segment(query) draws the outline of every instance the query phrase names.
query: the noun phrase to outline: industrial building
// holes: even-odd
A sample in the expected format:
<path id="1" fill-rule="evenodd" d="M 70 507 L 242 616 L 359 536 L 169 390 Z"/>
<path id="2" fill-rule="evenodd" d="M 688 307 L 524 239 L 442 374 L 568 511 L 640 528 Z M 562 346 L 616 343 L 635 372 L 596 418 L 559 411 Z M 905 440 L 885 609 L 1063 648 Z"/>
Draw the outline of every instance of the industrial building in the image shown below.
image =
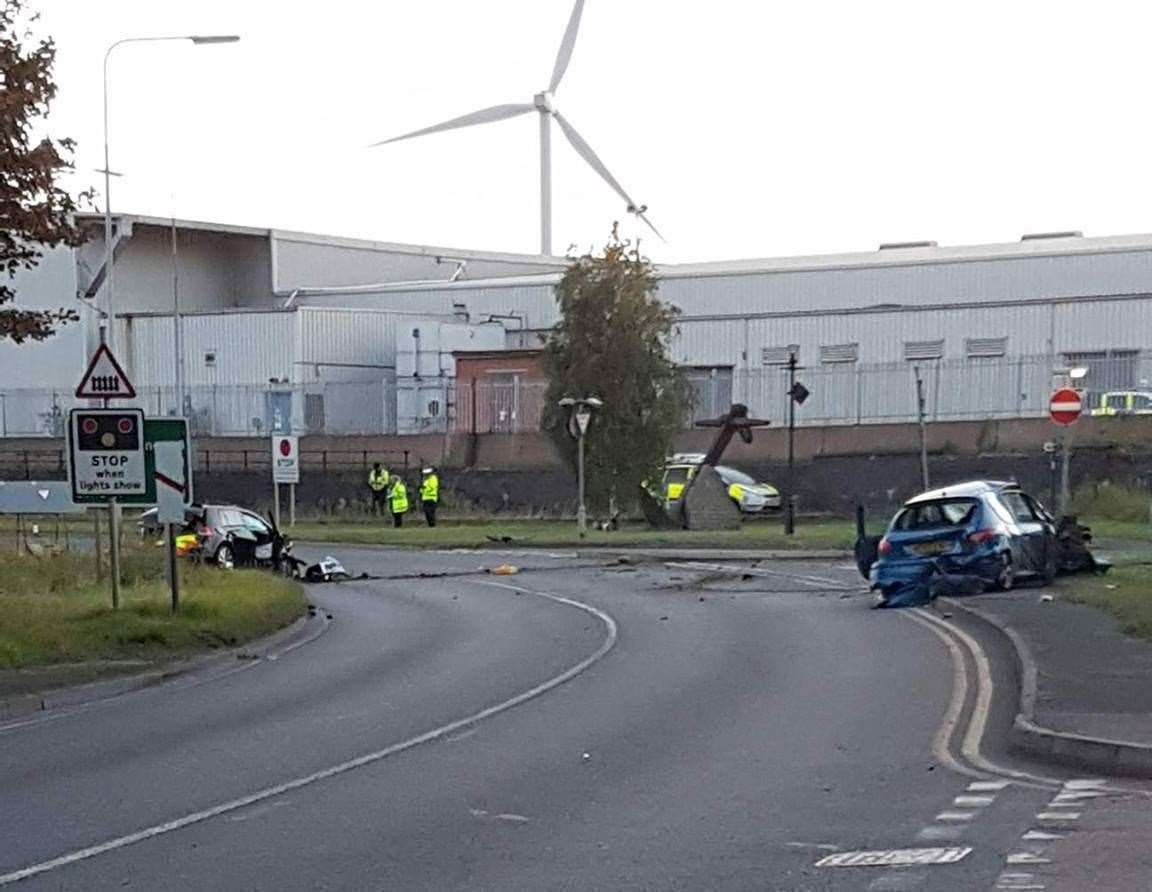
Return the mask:
<path id="1" fill-rule="evenodd" d="M 472 417 L 497 418 L 503 430 L 533 429 L 544 384 L 533 361 L 518 372 L 498 363 L 481 382 L 469 377 L 469 399 L 484 401 L 487 409 L 462 412 L 455 363 L 472 352 L 515 351 L 529 356 L 557 317 L 552 293 L 566 262 L 561 258 L 400 245 L 232 226 L 125 216 L 119 219 L 115 272 L 116 348 L 150 412 L 175 411 L 174 305 L 182 318 L 185 408 L 199 431 L 221 435 L 287 430 L 339 433 L 409 433 L 466 429 Z M 864 253 L 658 266 L 659 294 L 683 313 L 670 350 L 696 386 L 699 412 L 710 414 L 737 400 L 776 420 L 785 413 L 785 366 L 794 352 L 811 396 L 797 415 L 800 424 L 853 424 L 908 420 L 916 415 L 914 376 L 922 378 L 930 418 L 1040 417 L 1045 411 L 1055 369 L 1084 364 L 1090 401 L 1109 391 L 1147 391 L 1152 373 L 1152 235 L 1083 238 L 1079 233 L 1050 233 L 996 245 L 949 247 L 927 242 L 892 244 Z M 43 344 L 17 348 L 0 344 L 0 362 L 19 366 L 0 391 L 0 435 L 48 433 L 64 409 L 94 339 L 96 314 L 88 308 L 81 323 Z M 51 251 L 39 268 L 16 281 L 22 306 L 98 304 L 104 282 L 101 216 L 82 217 L 93 237 L 82 248 Z"/>

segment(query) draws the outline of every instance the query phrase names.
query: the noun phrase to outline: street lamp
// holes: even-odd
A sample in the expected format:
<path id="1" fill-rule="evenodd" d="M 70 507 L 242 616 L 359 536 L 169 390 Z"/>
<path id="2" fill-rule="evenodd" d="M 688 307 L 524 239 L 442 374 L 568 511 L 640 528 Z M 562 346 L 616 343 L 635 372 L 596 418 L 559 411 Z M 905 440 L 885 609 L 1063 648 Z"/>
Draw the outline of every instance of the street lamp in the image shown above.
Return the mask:
<path id="1" fill-rule="evenodd" d="M 119 46 L 129 43 L 179 41 L 189 41 L 196 45 L 206 45 L 236 42 L 241 38 L 237 35 L 181 35 L 177 36 L 154 36 L 125 38 L 112 43 L 105 53 L 103 65 L 103 100 L 104 172 L 105 187 L 104 192 L 105 212 L 104 217 L 106 310 L 100 321 L 101 341 L 111 343 L 114 339 L 114 314 L 112 222 L 110 191 L 112 172 L 110 164 L 109 141 L 109 75 L 109 60 L 113 51 Z"/>
<path id="2" fill-rule="evenodd" d="M 585 437 L 593 410 L 597 410 L 603 407 L 603 401 L 595 396 L 581 398 L 565 397 L 558 402 L 560 407 L 568 410 L 576 425 L 576 434 L 578 442 L 578 507 L 577 520 L 579 536 L 585 537 L 587 529 L 587 516 L 585 500 Z"/>

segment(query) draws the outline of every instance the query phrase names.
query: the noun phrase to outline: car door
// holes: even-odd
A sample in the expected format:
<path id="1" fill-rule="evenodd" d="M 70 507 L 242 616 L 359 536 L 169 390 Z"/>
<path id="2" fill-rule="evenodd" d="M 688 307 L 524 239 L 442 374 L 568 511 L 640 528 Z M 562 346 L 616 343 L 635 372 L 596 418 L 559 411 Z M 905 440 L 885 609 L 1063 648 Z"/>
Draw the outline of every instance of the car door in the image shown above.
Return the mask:
<path id="1" fill-rule="evenodd" d="M 272 559 L 274 533 L 270 525 L 256 514 L 245 511 L 240 513 L 245 528 L 256 537 L 255 559 L 261 561 L 268 561 Z"/>
<path id="2" fill-rule="evenodd" d="M 1028 494 L 1021 493 L 1022 497 L 1028 505 L 1041 526 L 1041 531 L 1038 537 L 1036 550 L 1039 560 L 1037 571 L 1043 573 L 1047 573 L 1056 566 L 1057 553 L 1056 521 L 1043 505 Z"/>
<path id="3" fill-rule="evenodd" d="M 1020 491 L 1007 491 L 999 494 L 999 499 L 1008 510 L 1017 529 L 1017 542 L 1012 546 L 1018 572 L 1036 573 L 1042 571 L 1045 565 L 1045 544 L 1047 536 L 1044 522 L 1029 503 L 1028 499 Z"/>

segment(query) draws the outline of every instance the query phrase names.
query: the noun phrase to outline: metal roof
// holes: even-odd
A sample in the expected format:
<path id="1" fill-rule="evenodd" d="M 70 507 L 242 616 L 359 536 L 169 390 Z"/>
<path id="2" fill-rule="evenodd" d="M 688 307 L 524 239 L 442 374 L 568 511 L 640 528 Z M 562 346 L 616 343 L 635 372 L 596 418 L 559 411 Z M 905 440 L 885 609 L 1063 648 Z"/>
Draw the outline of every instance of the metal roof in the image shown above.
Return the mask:
<path id="1" fill-rule="evenodd" d="M 1029 239 L 1017 242 L 959 246 L 925 246 L 902 248 L 890 248 L 869 252 L 735 260 L 663 265 L 657 267 L 659 276 L 663 278 L 738 275 L 753 273 L 789 272 L 929 265 L 1021 258 L 1064 257 L 1072 255 L 1117 253 L 1138 250 L 1152 251 L 1152 233 L 1087 238 L 1074 236 Z"/>
<path id="2" fill-rule="evenodd" d="M 549 256 L 388 242 L 285 230 L 189 220 L 176 218 L 175 224 L 178 229 L 269 238 L 279 240 L 391 253 L 457 260 L 471 259 L 517 263 L 531 263 L 551 265 L 561 269 L 568 265 L 568 258 Z M 129 213 L 113 213 L 114 218 L 127 220 L 135 224 L 171 228 L 173 219 Z M 75 215 L 80 223 L 103 223 L 103 213 L 80 212 Z"/>

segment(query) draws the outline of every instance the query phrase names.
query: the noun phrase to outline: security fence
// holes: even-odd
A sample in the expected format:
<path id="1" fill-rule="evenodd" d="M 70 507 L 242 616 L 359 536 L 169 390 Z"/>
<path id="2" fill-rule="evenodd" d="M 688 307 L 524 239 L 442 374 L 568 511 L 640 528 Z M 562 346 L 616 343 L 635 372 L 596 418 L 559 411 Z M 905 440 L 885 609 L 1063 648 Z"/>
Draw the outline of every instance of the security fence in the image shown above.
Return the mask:
<path id="1" fill-rule="evenodd" d="M 917 420 L 916 375 L 922 382 L 927 420 L 932 421 L 1045 416 L 1058 369 L 1081 365 L 1088 373 L 1077 382 L 1084 391 L 1087 412 L 1152 414 L 1152 355 L 1130 351 L 1043 356 L 999 357 L 867 365 L 853 362 L 829 362 L 797 369 L 796 376 L 810 394 L 796 412 L 798 425 L 845 425 L 905 422 Z M 393 435 L 440 433 L 516 433 L 540 430 L 548 382 L 539 379 L 502 375 L 491 379 L 409 378 L 305 384 L 199 385 L 186 388 L 184 412 L 196 437 L 260 436 L 273 433 Z M 733 401 L 747 404 L 754 414 L 780 424 L 788 415 L 788 367 L 773 365 L 748 370 L 724 366 L 685 369 L 696 400 L 684 412 L 685 423 L 723 413 Z M 0 389 L 0 437 L 62 437 L 69 409 L 80 403 L 67 391 L 43 389 Z M 132 403 L 154 416 L 176 414 L 177 398 L 173 387 L 143 387 Z"/>

